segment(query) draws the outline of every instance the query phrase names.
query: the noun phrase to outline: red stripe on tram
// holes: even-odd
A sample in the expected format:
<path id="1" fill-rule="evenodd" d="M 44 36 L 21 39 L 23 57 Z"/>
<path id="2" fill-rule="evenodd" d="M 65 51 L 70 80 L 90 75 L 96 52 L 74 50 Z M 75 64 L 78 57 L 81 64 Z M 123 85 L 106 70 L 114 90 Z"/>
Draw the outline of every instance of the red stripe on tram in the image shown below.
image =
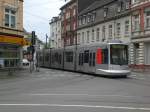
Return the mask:
<path id="1" fill-rule="evenodd" d="M 102 49 L 97 49 L 97 64 L 102 64 Z"/>

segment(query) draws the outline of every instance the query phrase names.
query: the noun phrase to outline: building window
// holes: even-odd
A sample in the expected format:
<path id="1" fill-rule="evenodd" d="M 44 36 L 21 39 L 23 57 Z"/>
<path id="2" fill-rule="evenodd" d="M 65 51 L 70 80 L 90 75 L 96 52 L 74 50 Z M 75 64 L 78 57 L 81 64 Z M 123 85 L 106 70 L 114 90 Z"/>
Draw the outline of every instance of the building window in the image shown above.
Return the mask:
<path id="1" fill-rule="evenodd" d="M 76 14 L 76 8 L 74 8 L 73 11 L 73 16 L 77 15 Z"/>
<path id="2" fill-rule="evenodd" d="M 6 27 L 15 28 L 16 26 L 16 11 L 15 10 L 6 8 L 5 11 L 5 25 Z"/>
<path id="3" fill-rule="evenodd" d="M 146 28 L 150 28 L 150 11 L 149 11 L 147 12 L 146 13 Z"/>
<path id="4" fill-rule="evenodd" d="M 82 23 L 83 26 L 86 22 L 86 17 L 82 17 L 82 21 L 81 19 Z"/>
<path id="5" fill-rule="evenodd" d="M 89 43 L 89 37 L 90 33 L 91 32 L 87 31 L 87 43 Z"/>
<path id="6" fill-rule="evenodd" d="M 126 4 L 126 9 L 129 9 L 130 7 L 130 2 L 126 2 L 125 6 Z"/>
<path id="7" fill-rule="evenodd" d="M 129 20 L 125 21 L 125 35 L 128 35 L 129 33 Z"/>
<path id="8" fill-rule="evenodd" d="M 91 19 L 93 23 L 94 22 L 96 17 L 96 12 L 93 12 Z"/>
<path id="9" fill-rule="evenodd" d="M 139 0 L 133 0 L 133 5 L 135 3 L 139 3 L 141 1 Z"/>
<path id="10" fill-rule="evenodd" d="M 100 39 L 100 30 L 101 29 L 97 28 L 96 39 L 98 42 Z"/>
<path id="11" fill-rule="evenodd" d="M 78 33 L 78 44 L 80 44 L 80 33 Z"/>
<path id="12" fill-rule="evenodd" d="M 103 26 L 102 31 L 102 41 L 105 41 L 106 37 L 106 33 L 105 35 L 106 31 L 105 26 Z"/>
<path id="13" fill-rule="evenodd" d="M 87 19 L 88 24 L 91 20 L 91 15 L 88 15 L 87 18 Z"/>
<path id="14" fill-rule="evenodd" d="M 83 19 L 79 18 L 79 23 L 78 21 L 79 27 L 82 23 L 82 20 Z"/>
<path id="15" fill-rule="evenodd" d="M 70 12 L 69 10 L 66 14 L 66 19 L 70 18 Z"/>
<path id="16" fill-rule="evenodd" d="M 121 11 L 123 7 L 123 2 L 122 1 L 118 1 L 118 3 L 117 12 L 121 12 Z"/>
<path id="17" fill-rule="evenodd" d="M 84 32 L 82 32 L 82 43 L 84 43 Z"/>
<path id="18" fill-rule="evenodd" d="M 139 31 L 140 26 L 138 25 L 140 24 L 139 15 L 134 15 L 133 19 L 134 27 L 134 31 Z"/>
<path id="19" fill-rule="evenodd" d="M 112 32 L 113 34 L 112 29 L 112 25 L 109 25 L 109 39 L 112 39 Z"/>
<path id="20" fill-rule="evenodd" d="M 76 30 L 76 22 L 74 22 L 73 25 L 73 30 Z"/>
<path id="21" fill-rule="evenodd" d="M 104 18 L 107 17 L 108 9 L 109 8 L 104 8 Z"/>
<path id="22" fill-rule="evenodd" d="M 117 32 L 117 37 L 119 38 L 120 37 L 121 29 L 121 24 L 119 23 L 118 22 L 116 26 Z"/>
<path id="23" fill-rule="evenodd" d="M 94 33 L 95 33 L 93 28 L 92 33 L 92 43 L 95 39 L 95 37 Z"/>

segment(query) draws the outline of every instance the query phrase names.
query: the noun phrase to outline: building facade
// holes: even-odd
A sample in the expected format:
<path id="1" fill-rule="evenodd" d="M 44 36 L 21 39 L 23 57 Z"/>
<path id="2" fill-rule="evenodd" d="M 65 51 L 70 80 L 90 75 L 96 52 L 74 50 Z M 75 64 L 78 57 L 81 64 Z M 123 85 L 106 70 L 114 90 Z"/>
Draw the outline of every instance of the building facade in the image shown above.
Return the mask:
<path id="1" fill-rule="evenodd" d="M 23 0 L 0 0 L 0 68 L 20 67 L 22 59 L 22 45 L 24 45 L 23 32 Z"/>
<path id="2" fill-rule="evenodd" d="M 120 1 L 112 0 L 98 0 L 100 1 L 95 0 L 95 2 L 85 9 L 79 13 L 78 20 L 78 31 L 77 29 L 78 44 L 84 44 L 97 43 L 106 41 L 111 40 L 121 40 L 126 43 L 128 44 L 130 43 L 131 33 L 131 25 L 130 6 L 130 0 L 118 0 Z"/>
<path id="3" fill-rule="evenodd" d="M 49 46 L 51 48 L 59 48 L 63 47 L 63 41 L 61 37 L 61 17 L 59 16 L 57 17 L 53 17 L 50 22 L 49 25 L 50 23 L 50 31 Z"/>
<path id="4" fill-rule="evenodd" d="M 132 0 L 132 4 L 131 6 L 132 14 L 131 12 L 132 18 L 132 37 L 131 41 L 132 49 L 131 63 L 133 68 L 141 70 L 145 70 L 150 68 L 150 1 L 148 0 Z"/>
<path id="5" fill-rule="evenodd" d="M 76 33 L 77 25 L 77 0 L 70 0 L 69 2 L 60 8 L 61 12 L 61 32 L 62 30 L 61 35 L 61 37 L 64 42 L 64 47 L 67 46 L 71 46 L 76 44 L 77 32 Z"/>

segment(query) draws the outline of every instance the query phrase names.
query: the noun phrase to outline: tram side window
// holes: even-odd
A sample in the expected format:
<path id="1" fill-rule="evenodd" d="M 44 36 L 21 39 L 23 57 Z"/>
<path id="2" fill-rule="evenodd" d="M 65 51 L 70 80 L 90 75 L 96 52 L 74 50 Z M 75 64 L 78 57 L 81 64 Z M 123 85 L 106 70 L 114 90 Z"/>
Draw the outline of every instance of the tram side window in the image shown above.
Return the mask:
<path id="1" fill-rule="evenodd" d="M 55 61 L 55 55 L 52 55 L 52 63 L 56 62 Z"/>
<path id="2" fill-rule="evenodd" d="M 95 53 L 93 53 L 93 66 L 95 66 Z"/>
<path id="3" fill-rule="evenodd" d="M 108 49 L 103 49 L 103 57 L 102 55 L 103 59 L 101 60 L 103 60 L 103 64 L 108 64 Z"/>
<path id="4" fill-rule="evenodd" d="M 59 62 L 59 60 L 58 53 L 55 53 L 55 62 Z"/>
<path id="5" fill-rule="evenodd" d="M 80 65 L 80 55 L 79 53 L 78 60 L 78 65 Z"/>
<path id="6" fill-rule="evenodd" d="M 92 53 L 90 53 L 89 60 L 89 66 L 93 65 L 92 64 Z"/>
<path id="7" fill-rule="evenodd" d="M 62 57 L 60 53 L 59 58 L 59 64 L 61 64 L 61 59 Z"/>
<path id="8" fill-rule="evenodd" d="M 66 60 L 66 62 L 73 62 L 73 52 L 65 52 Z"/>
<path id="9" fill-rule="evenodd" d="M 7 67 L 9 67 L 9 60 L 5 60 L 4 62 L 4 66 Z"/>
<path id="10" fill-rule="evenodd" d="M 89 51 L 87 50 L 88 51 L 84 51 L 84 63 L 89 63 Z"/>
<path id="11" fill-rule="evenodd" d="M 82 53 L 81 64 L 82 66 L 84 62 L 84 53 Z"/>
<path id="12" fill-rule="evenodd" d="M 41 54 L 39 60 L 40 61 L 42 61 L 42 57 L 43 58 Z"/>
<path id="13" fill-rule="evenodd" d="M 81 65 L 81 52 L 79 55 L 79 65 Z"/>
<path id="14" fill-rule="evenodd" d="M 45 61 L 47 61 L 48 63 L 49 59 L 49 54 L 46 54 Z"/>

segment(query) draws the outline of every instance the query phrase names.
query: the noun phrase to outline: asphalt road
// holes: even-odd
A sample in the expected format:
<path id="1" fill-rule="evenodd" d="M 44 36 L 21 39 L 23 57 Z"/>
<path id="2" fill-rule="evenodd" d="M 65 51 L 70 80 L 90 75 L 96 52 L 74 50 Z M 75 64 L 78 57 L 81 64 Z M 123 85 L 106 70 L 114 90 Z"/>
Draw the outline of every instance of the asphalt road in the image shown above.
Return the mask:
<path id="1" fill-rule="evenodd" d="M 100 77 L 96 77 L 84 74 L 77 73 L 67 72 L 56 70 L 44 69 L 40 69 L 40 72 L 33 72 L 31 75 L 29 71 L 25 70 L 20 72 L 16 72 L 13 76 L 7 76 L 0 73 L 0 112 L 150 112 L 150 75 L 146 74 L 134 73 L 127 78 L 117 79 L 112 79 Z"/>

